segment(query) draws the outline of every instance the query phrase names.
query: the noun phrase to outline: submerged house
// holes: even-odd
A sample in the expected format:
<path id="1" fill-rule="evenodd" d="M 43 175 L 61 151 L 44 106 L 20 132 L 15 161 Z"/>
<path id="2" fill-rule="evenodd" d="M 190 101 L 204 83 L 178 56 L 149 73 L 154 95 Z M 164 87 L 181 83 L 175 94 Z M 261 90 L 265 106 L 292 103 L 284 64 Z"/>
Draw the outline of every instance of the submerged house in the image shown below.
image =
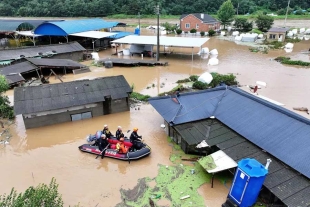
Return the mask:
<path id="1" fill-rule="evenodd" d="M 14 111 L 15 115 L 22 115 L 26 129 L 66 122 L 80 120 L 118 112 L 129 111 L 129 96 L 132 90 L 124 76 L 120 75 L 121 76 L 114 76 L 99 78 L 91 80 L 82 80 L 62 83 L 27 87 L 18 87 L 14 88 Z"/>
<path id="2" fill-rule="evenodd" d="M 211 29 L 214 30 L 219 30 L 221 25 L 220 22 L 211 16 L 207 14 L 201 13 L 194 13 L 192 14 L 183 14 L 180 18 L 180 29 L 185 32 L 189 32 L 192 29 L 196 29 L 198 33 L 202 31 L 207 32 Z"/>
<path id="3" fill-rule="evenodd" d="M 36 77 L 40 79 L 46 75 L 50 74 L 48 78 L 54 73 L 54 75 L 59 72 L 64 75 L 68 72 L 72 72 L 73 74 L 77 74 L 86 72 L 90 72 L 89 67 L 69 59 L 61 59 L 39 58 L 23 58 L 22 62 L 7 66 L 0 68 L 0 74 L 5 77 L 10 87 L 24 83 L 28 79 Z"/>
<path id="4" fill-rule="evenodd" d="M 273 27 L 269 29 L 267 33 L 267 40 L 272 41 L 277 41 L 284 42 L 286 35 L 289 30 L 289 28 L 279 28 Z"/>
<path id="5" fill-rule="evenodd" d="M 175 142 L 179 144 L 184 152 L 189 153 L 202 153 L 196 148 L 203 140 L 210 146 L 204 149 L 204 153 L 211 154 L 215 152 L 222 151 L 237 163 L 244 158 L 253 158 L 264 164 L 269 157 L 272 161 L 269 167 L 269 170 L 260 195 L 267 202 L 276 206 L 299 207 L 308 207 L 310 203 L 310 162 L 309 158 L 310 130 L 310 120 L 275 104 L 271 103 L 235 87 L 218 87 L 213 89 L 170 96 L 150 98 L 149 102 L 165 120 L 166 132 Z M 231 167 L 230 171 L 234 173 L 235 168 Z"/>

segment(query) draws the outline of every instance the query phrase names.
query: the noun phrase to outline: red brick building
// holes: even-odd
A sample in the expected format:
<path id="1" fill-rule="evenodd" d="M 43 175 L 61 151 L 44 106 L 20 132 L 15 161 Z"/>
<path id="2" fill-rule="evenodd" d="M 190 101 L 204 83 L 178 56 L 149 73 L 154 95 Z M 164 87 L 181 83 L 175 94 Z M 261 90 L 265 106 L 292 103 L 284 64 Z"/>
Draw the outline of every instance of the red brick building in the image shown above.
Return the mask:
<path id="1" fill-rule="evenodd" d="M 180 29 L 183 31 L 190 31 L 191 29 L 195 29 L 199 32 L 204 31 L 204 32 L 208 32 L 211 29 L 216 30 L 220 29 L 220 22 L 214 18 L 209 15 L 200 13 L 195 13 L 193 14 L 183 14 L 180 18 Z"/>

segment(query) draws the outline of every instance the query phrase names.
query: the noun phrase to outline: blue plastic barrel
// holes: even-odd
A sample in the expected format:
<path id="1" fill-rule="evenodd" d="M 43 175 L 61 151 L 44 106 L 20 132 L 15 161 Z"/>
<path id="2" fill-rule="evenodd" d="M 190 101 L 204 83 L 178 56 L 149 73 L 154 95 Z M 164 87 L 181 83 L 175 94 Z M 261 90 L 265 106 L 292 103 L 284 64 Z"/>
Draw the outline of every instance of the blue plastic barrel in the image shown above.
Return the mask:
<path id="1" fill-rule="evenodd" d="M 140 35 L 140 29 L 138 28 L 136 28 L 134 34 L 139 35 Z"/>
<path id="2" fill-rule="evenodd" d="M 229 197 L 240 207 L 249 207 L 253 205 L 256 201 L 268 171 L 261 163 L 254 159 L 247 158 L 242 160 L 238 162 L 238 167 L 236 171 L 232 186 L 229 193 Z"/>

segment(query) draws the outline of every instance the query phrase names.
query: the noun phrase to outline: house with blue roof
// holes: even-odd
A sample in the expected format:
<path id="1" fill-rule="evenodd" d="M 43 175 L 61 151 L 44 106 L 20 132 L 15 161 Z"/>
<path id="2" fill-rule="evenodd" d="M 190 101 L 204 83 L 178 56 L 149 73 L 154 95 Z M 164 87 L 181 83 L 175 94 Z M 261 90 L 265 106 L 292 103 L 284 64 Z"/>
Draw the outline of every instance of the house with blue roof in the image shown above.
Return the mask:
<path id="1" fill-rule="evenodd" d="M 187 153 L 195 153 L 197 150 L 196 146 L 204 140 L 211 147 L 204 152 L 208 154 L 220 150 L 224 151 L 227 155 L 237 162 L 244 158 L 253 158 L 264 164 L 268 158 L 272 159 L 263 189 L 271 203 L 281 206 L 298 207 L 296 206 L 305 207 L 310 205 L 310 159 L 308 159 L 310 152 L 310 120 L 275 104 L 269 102 L 246 92 L 236 87 L 221 86 L 215 88 L 196 92 L 184 93 L 169 96 L 150 98 L 149 102 L 165 120 L 166 130 L 167 134 L 177 143 L 181 146 L 182 150 Z"/>

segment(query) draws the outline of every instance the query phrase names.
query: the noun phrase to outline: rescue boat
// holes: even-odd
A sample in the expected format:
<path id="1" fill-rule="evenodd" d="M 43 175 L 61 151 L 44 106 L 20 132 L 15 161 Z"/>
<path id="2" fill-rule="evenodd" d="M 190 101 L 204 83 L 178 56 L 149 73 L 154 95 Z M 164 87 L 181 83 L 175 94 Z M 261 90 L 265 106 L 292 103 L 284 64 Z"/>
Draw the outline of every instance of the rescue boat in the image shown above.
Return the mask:
<path id="1" fill-rule="evenodd" d="M 118 141 L 116 138 L 110 138 L 108 140 L 110 144 L 105 153 L 104 157 L 108 157 L 126 161 L 131 160 L 137 160 L 144 157 L 148 156 L 151 152 L 151 148 L 146 144 L 143 142 L 140 143 L 140 149 L 134 150 L 129 150 L 128 153 L 122 154 L 124 153 L 119 153 L 116 149 L 116 145 Z M 98 155 L 102 154 L 98 147 L 93 144 L 84 144 L 78 147 L 81 151 L 97 155 Z M 131 149 L 132 145 L 132 144 L 129 139 L 125 139 L 123 144 L 129 148 L 127 149 Z M 91 135 L 87 137 L 87 141 L 90 142 L 97 140 L 96 135 Z"/>

